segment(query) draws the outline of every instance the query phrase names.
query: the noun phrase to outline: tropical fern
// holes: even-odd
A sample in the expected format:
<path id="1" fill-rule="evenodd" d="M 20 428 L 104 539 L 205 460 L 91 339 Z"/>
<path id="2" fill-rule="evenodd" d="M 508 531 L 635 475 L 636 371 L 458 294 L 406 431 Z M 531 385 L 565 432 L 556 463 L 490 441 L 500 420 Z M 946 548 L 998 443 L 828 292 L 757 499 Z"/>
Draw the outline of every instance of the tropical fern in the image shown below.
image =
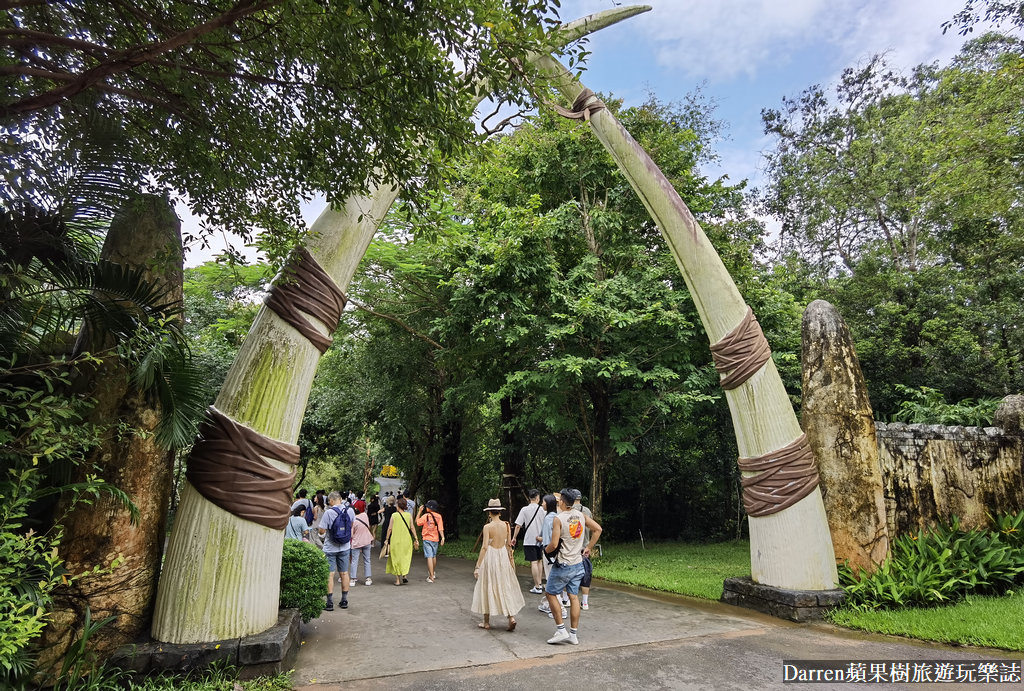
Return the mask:
<path id="1" fill-rule="evenodd" d="M 900 403 L 898 411 L 892 416 L 894 421 L 910 423 L 948 425 L 986 426 L 991 424 L 1000 400 L 995 398 L 965 399 L 956 403 L 947 403 L 941 391 L 925 386 L 915 389 L 901 385 L 896 385 L 897 390 L 908 398 Z"/>

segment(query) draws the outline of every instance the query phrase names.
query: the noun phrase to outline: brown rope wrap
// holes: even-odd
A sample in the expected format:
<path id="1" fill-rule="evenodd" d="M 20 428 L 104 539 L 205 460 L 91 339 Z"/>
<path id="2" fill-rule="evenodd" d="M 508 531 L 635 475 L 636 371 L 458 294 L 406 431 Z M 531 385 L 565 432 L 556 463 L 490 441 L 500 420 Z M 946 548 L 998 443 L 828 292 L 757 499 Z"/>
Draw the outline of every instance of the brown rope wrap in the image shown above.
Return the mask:
<path id="1" fill-rule="evenodd" d="M 293 252 L 279 281 L 271 288 L 266 304 L 278 316 L 296 329 L 316 347 L 322 355 L 330 346 L 333 340 L 319 331 L 300 311 L 317 318 L 325 324 L 331 333 L 336 329 L 346 302 L 346 297 L 329 276 L 304 247 L 299 247 Z"/>
<path id="2" fill-rule="evenodd" d="M 742 481 L 744 505 L 748 516 L 759 517 L 774 514 L 791 506 L 808 495 L 818 486 L 819 478 L 814 457 L 805 434 L 801 434 L 797 439 L 781 449 L 758 457 L 738 459 L 739 470 L 747 472 L 760 472 L 757 476 L 744 477 Z"/>
<path id="3" fill-rule="evenodd" d="M 278 530 L 286 528 L 290 515 L 293 472 L 276 469 L 264 461 L 263 456 L 291 465 L 297 465 L 299 461 L 299 446 L 274 440 L 232 420 L 212 406 L 208 410 L 208 418 L 199 429 L 199 437 L 190 454 L 186 476 L 191 485 L 204 497 L 219 507 L 238 517 Z"/>
<path id="4" fill-rule="evenodd" d="M 597 98 L 595 93 L 588 88 L 584 88 L 584 90 L 579 94 L 574 102 L 571 111 L 554 104 L 551 105 L 554 110 L 565 118 L 589 121 L 592 114 L 607 107 L 601 100 Z"/>
<path id="5" fill-rule="evenodd" d="M 740 324 L 719 341 L 710 347 L 717 371 L 723 376 L 720 385 L 727 390 L 736 388 L 745 382 L 771 358 L 771 349 L 751 308 L 747 305 L 747 312 Z"/>

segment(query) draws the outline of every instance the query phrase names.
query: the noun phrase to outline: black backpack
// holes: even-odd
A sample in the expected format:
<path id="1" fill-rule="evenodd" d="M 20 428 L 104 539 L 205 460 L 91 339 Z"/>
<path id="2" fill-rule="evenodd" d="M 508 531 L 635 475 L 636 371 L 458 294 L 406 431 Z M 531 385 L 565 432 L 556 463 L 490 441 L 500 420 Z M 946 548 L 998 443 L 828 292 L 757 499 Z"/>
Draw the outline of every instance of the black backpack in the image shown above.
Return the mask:
<path id="1" fill-rule="evenodd" d="M 331 524 L 329 529 L 329 533 L 332 540 L 339 545 L 343 545 L 351 541 L 352 525 L 352 520 L 347 506 L 335 506 L 330 509 L 337 514 Z"/>

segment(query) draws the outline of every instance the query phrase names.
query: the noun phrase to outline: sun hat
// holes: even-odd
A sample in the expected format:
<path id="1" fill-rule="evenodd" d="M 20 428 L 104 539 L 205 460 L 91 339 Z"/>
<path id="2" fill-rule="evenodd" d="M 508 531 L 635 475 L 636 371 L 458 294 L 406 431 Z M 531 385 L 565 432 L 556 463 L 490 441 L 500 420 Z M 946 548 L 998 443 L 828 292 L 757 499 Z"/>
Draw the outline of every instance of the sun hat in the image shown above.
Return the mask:
<path id="1" fill-rule="evenodd" d="M 489 499 L 487 506 L 484 510 L 485 512 L 505 510 L 501 505 L 501 502 L 499 498 Z"/>
<path id="2" fill-rule="evenodd" d="M 429 510 L 434 511 L 438 511 L 439 507 L 438 502 L 434 500 L 430 500 L 426 502 L 425 507 Z"/>

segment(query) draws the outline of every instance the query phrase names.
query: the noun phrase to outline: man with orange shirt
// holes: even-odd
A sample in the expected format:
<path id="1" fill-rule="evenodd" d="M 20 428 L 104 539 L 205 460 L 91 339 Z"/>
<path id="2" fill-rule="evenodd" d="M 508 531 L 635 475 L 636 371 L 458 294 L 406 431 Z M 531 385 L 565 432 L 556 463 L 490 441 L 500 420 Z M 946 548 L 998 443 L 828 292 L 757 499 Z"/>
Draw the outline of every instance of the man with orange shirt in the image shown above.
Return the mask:
<path id="1" fill-rule="evenodd" d="M 428 570 L 427 582 L 433 583 L 435 579 L 435 565 L 439 545 L 443 545 L 445 541 L 443 518 L 437 511 L 439 507 L 435 500 L 428 500 L 425 506 L 427 513 L 423 514 L 424 508 L 422 504 L 417 508 L 416 519 L 416 524 L 421 527 L 423 548 Z"/>

